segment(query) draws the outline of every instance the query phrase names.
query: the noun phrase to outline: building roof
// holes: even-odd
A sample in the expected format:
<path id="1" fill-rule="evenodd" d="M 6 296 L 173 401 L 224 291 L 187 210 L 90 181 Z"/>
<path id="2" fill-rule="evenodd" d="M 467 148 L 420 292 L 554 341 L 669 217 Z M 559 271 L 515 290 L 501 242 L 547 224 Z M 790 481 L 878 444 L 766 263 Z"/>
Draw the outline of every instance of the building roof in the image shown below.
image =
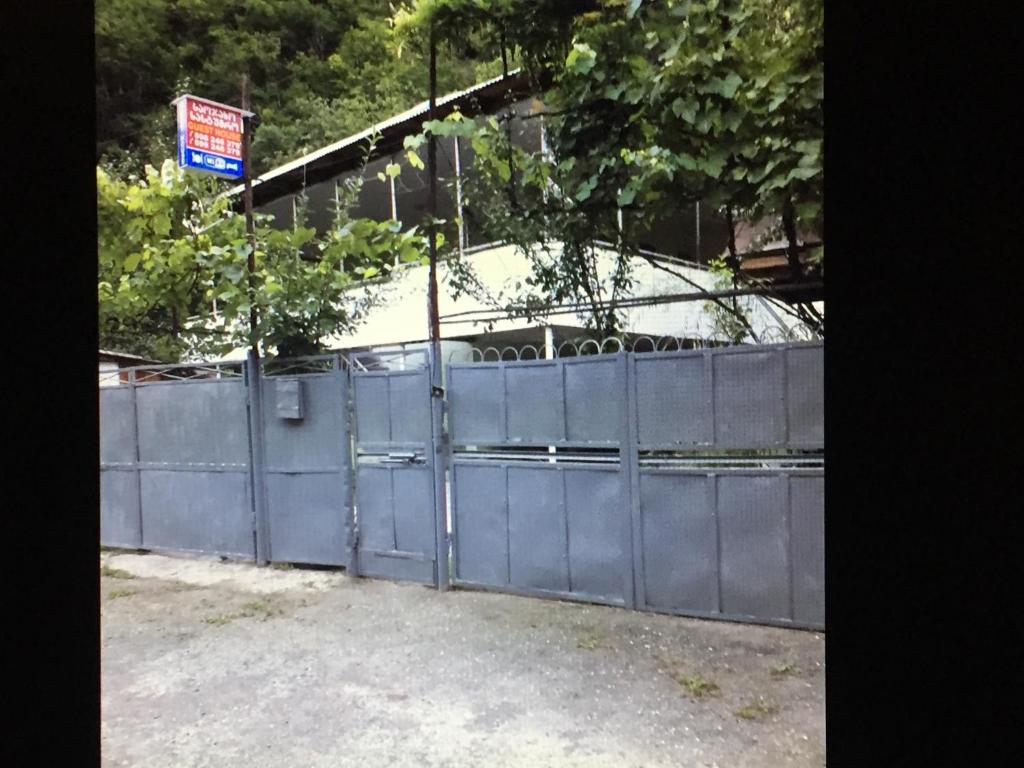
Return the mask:
<path id="1" fill-rule="evenodd" d="M 104 362 L 126 363 L 133 365 L 160 364 L 160 361 L 136 355 L 114 351 L 98 349 L 99 361 Z"/>
<path id="2" fill-rule="evenodd" d="M 254 206 L 258 207 L 285 195 L 298 192 L 307 186 L 319 183 L 359 166 L 363 160 L 366 141 L 375 133 L 381 134 L 372 159 L 402 150 L 405 137 L 419 132 L 429 113 L 429 101 L 423 101 L 410 109 L 376 124 L 362 131 L 264 173 L 252 181 Z M 510 98 L 521 98 L 530 94 L 529 82 L 517 68 L 505 76 L 501 76 L 482 82 L 464 90 L 438 97 L 436 104 L 436 119 L 442 119 L 457 109 L 468 117 L 490 112 Z M 240 196 L 245 187 L 238 185 L 227 191 L 228 196 Z"/>

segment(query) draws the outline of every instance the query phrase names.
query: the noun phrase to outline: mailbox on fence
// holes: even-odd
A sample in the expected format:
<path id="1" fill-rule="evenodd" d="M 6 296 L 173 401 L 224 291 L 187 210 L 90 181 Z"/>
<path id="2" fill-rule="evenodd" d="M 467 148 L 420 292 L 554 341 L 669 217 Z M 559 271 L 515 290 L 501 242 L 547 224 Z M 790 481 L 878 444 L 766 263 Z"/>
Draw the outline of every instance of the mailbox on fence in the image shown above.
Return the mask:
<path id="1" fill-rule="evenodd" d="M 280 379 L 275 382 L 276 412 L 280 419 L 301 420 L 303 416 L 302 382 L 298 379 Z"/>

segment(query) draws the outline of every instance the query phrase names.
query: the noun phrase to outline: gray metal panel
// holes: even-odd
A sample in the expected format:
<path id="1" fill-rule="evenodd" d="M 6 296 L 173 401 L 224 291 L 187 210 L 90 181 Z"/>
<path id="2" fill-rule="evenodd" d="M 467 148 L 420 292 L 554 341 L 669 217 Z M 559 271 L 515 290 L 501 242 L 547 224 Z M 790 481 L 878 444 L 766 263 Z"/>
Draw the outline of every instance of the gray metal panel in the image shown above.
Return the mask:
<path id="1" fill-rule="evenodd" d="M 396 443 L 429 443 L 431 433 L 429 387 L 429 375 L 427 369 L 411 374 L 389 375 L 390 397 L 391 429 L 390 441 Z M 360 441 L 365 441 L 361 435 Z"/>
<path id="2" fill-rule="evenodd" d="M 330 376 L 312 376 L 302 381 L 304 389 L 304 418 L 300 420 L 279 418 L 274 408 L 265 408 L 264 431 L 266 467 L 273 470 L 299 470 L 309 468 L 336 468 L 340 471 L 344 465 L 348 442 L 344 395 L 337 378 Z M 272 404 L 278 382 L 271 378 L 263 380 L 264 402 Z"/>
<path id="3" fill-rule="evenodd" d="M 505 438 L 503 414 L 504 410 L 503 383 L 503 370 L 499 367 L 484 366 L 474 367 L 450 366 L 448 379 L 449 387 L 450 418 L 451 441 L 455 444 L 487 444 L 503 442 Z"/>
<path id="4" fill-rule="evenodd" d="M 278 418 L 300 420 L 304 417 L 303 398 L 303 381 L 299 379 L 286 379 L 276 378 L 272 380 L 274 385 L 274 400 L 276 407 L 276 414 Z"/>
<path id="5" fill-rule="evenodd" d="M 562 473 L 553 470 L 518 467 L 508 467 L 508 495 L 510 570 L 510 584 L 519 587 L 569 591 L 568 557 Z"/>
<path id="6" fill-rule="evenodd" d="M 641 445 L 673 445 L 688 446 L 707 445 L 713 441 L 711 408 L 705 382 L 705 368 L 708 356 L 701 353 L 683 353 L 679 355 L 653 357 L 635 356 L 637 410 L 638 414 L 638 440 Z"/>
<path id="7" fill-rule="evenodd" d="M 134 464 L 136 460 L 135 446 L 134 405 L 132 397 L 132 389 L 128 387 L 108 388 L 100 388 L 99 399 L 100 437 L 100 463 L 121 463 Z"/>
<path id="8" fill-rule="evenodd" d="M 796 446 L 807 447 L 824 447 L 824 415 L 823 378 L 824 352 L 822 346 L 789 348 L 786 352 L 787 378 L 787 403 L 789 426 L 789 443 Z"/>
<path id="9" fill-rule="evenodd" d="M 211 381 L 145 385 L 137 387 L 140 461 L 147 462 L 177 464 L 205 463 L 249 466 L 249 442 L 245 385 L 240 381 Z"/>
<path id="10" fill-rule="evenodd" d="M 357 440 L 361 443 L 386 443 L 390 441 L 390 412 L 388 390 L 389 377 L 382 375 L 368 375 L 352 374 Z"/>
<path id="11" fill-rule="evenodd" d="M 644 593 L 647 606 L 669 610 L 716 611 L 718 606 L 717 547 L 714 511 L 709 504 L 708 477 L 698 474 L 653 473 L 640 471 L 640 497 L 642 528 Z"/>
<path id="12" fill-rule="evenodd" d="M 787 476 L 779 474 L 758 475 L 721 475 L 717 477 L 718 508 L 721 554 L 721 611 L 726 614 L 771 619 L 791 619 L 790 606 L 787 507 Z"/>
<path id="13" fill-rule="evenodd" d="M 567 466 L 557 471 L 564 474 L 566 511 L 568 526 L 569 571 L 572 591 L 592 597 L 620 602 L 624 600 L 623 581 L 624 557 L 630 557 L 632 553 L 624 553 L 622 545 L 623 517 L 627 512 L 621 508 L 621 478 L 617 467 L 602 469 L 571 467 Z"/>
<path id="14" fill-rule="evenodd" d="M 141 498 L 143 514 L 143 547 L 157 549 L 175 549 L 215 553 L 254 556 L 253 514 L 250 503 L 248 472 L 212 472 L 145 470 L 141 472 Z"/>
<path id="15" fill-rule="evenodd" d="M 791 532 L 791 551 L 792 555 L 794 620 L 802 623 L 825 626 L 825 599 L 824 580 L 825 574 L 824 541 L 824 475 L 818 476 L 794 476 L 790 478 Z"/>
<path id="16" fill-rule="evenodd" d="M 523 442 L 538 443 L 562 441 L 566 438 L 562 373 L 563 366 L 553 362 L 544 364 L 524 363 L 510 364 L 505 367 L 506 380 L 508 440 L 512 442 Z"/>
<path id="17" fill-rule="evenodd" d="M 423 554 L 430 559 L 434 559 L 435 537 L 433 507 L 434 503 L 432 471 L 430 467 L 401 466 L 394 469 L 392 477 L 393 503 L 396 537 L 396 549 L 405 552 L 415 552 Z"/>
<path id="18" fill-rule="evenodd" d="M 453 464 L 452 469 L 452 513 L 454 534 L 456 578 L 500 586 L 508 586 L 508 524 L 506 470 L 504 466 L 480 466 Z"/>
<path id="19" fill-rule="evenodd" d="M 275 409 L 265 409 L 263 434 L 270 537 L 270 558 L 275 561 L 333 565 L 345 564 L 348 528 L 349 471 L 346 391 L 343 375 L 309 375 L 293 381 L 302 385 L 304 419 L 298 420 L 281 418 Z M 278 392 L 283 381 L 271 378 L 262 381 L 265 402 L 270 401 Z"/>
<path id="20" fill-rule="evenodd" d="M 356 498 L 359 532 L 359 546 L 374 550 L 390 551 L 396 549 L 396 537 L 394 516 L 392 510 L 392 468 L 386 467 L 359 466 L 357 470 L 356 489 Z"/>
<path id="21" fill-rule="evenodd" d="M 114 546 L 130 548 L 138 548 L 143 544 L 140 526 L 138 479 L 134 470 L 117 470 L 109 469 L 101 471 L 100 478 L 100 543 L 105 546 Z"/>
<path id="22" fill-rule="evenodd" d="M 411 581 L 428 584 L 434 583 L 435 578 L 434 559 L 407 558 L 388 554 L 378 554 L 372 551 L 361 549 L 358 553 L 358 570 L 360 575 L 398 580 Z"/>
<path id="23" fill-rule="evenodd" d="M 568 441 L 617 443 L 621 435 L 624 398 L 623 366 L 618 356 L 608 356 L 577 362 L 561 362 L 565 369 L 565 402 L 567 437 Z"/>
<path id="24" fill-rule="evenodd" d="M 271 561 L 331 565 L 342 565 L 346 563 L 346 513 L 343 505 L 344 491 L 341 477 L 337 474 L 288 474 L 268 473 L 266 483 L 269 513 L 270 549 L 269 553 Z"/>
<path id="25" fill-rule="evenodd" d="M 781 350 L 745 351 L 712 354 L 714 386 L 715 444 L 720 447 L 750 448 L 780 446 L 785 443 L 784 360 Z"/>

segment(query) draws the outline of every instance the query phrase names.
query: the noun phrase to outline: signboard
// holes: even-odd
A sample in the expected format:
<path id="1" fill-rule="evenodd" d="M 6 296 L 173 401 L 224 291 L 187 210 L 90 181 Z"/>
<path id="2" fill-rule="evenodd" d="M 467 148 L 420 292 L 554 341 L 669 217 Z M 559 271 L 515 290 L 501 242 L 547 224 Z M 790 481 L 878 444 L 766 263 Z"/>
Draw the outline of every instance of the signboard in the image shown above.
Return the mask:
<path id="1" fill-rule="evenodd" d="M 243 117 L 254 114 L 237 108 L 185 94 L 176 99 L 178 135 L 178 165 L 183 168 L 191 168 L 227 178 L 239 178 L 243 176 L 242 147 Z"/>

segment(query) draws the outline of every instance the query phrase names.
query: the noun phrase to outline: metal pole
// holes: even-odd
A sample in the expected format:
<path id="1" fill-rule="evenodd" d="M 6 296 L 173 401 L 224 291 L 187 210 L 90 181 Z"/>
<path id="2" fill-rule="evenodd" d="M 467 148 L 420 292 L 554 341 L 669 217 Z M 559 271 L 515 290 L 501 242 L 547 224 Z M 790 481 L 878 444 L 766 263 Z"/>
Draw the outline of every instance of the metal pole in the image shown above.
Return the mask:
<path id="1" fill-rule="evenodd" d="M 428 148 L 429 184 L 428 210 L 431 221 L 429 228 L 429 288 L 428 293 L 430 340 L 431 414 L 432 423 L 433 465 L 437 557 L 436 570 L 437 586 L 440 591 L 448 590 L 450 580 L 447 528 L 446 469 L 443 428 L 443 396 L 442 361 L 440 351 L 438 303 L 436 233 L 436 190 L 437 182 L 436 137 L 432 134 L 429 138 Z M 430 31 L 429 76 L 429 116 L 431 120 L 436 119 L 436 37 L 433 24 Z"/>
<path id="2" fill-rule="evenodd" d="M 271 555 L 270 549 L 269 526 L 265 485 L 264 456 L 264 437 L 262 407 L 262 386 L 258 350 L 250 349 L 247 355 L 246 368 L 246 380 L 249 424 L 252 496 L 254 519 L 255 556 L 258 565 L 266 565 Z"/>
<path id="3" fill-rule="evenodd" d="M 250 158 L 252 123 L 250 115 L 243 114 L 242 123 L 243 131 L 242 154 L 244 192 L 243 196 L 246 231 L 250 247 L 248 258 L 248 295 L 250 307 L 249 317 L 250 327 L 250 347 L 258 359 L 257 316 L 254 292 L 255 250 L 255 238 L 253 218 L 253 203 Z M 241 87 L 242 109 L 246 112 L 251 111 L 250 94 L 250 82 L 247 74 L 243 74 Z"/>

